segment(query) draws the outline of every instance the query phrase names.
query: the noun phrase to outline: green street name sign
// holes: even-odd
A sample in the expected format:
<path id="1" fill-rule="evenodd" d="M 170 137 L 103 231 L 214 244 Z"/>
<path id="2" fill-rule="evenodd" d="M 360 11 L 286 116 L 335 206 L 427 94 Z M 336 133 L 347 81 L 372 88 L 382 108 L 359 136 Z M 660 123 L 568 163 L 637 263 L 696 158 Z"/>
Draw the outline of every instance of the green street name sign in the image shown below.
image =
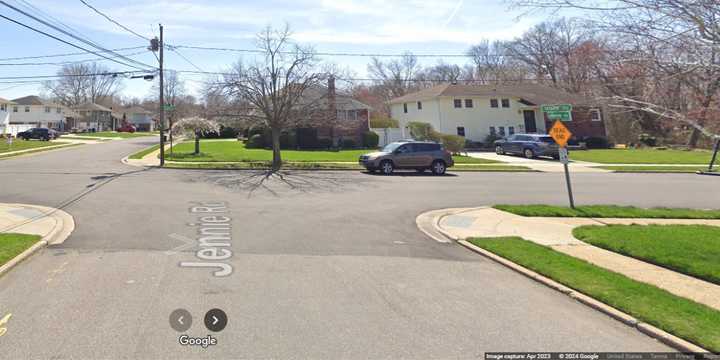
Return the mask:
<path id="1" fill-rule="evenodd" d="M 541 106 L 541 110 L 545 113 L 548 119 L 552 120 L 571 121 L 571 117 L 572 105 L 568 104 L 560 104 L 558 105 L 545 105 Z"/>
<path id="2" fill-rule="evenodd" d="M 561 104 L 557 105 L 545 105 L 541 106 L 541 110 L 546 113 L 555 112 L 571 112 L 572 110 L 572 105 L 568 104 Z"/>

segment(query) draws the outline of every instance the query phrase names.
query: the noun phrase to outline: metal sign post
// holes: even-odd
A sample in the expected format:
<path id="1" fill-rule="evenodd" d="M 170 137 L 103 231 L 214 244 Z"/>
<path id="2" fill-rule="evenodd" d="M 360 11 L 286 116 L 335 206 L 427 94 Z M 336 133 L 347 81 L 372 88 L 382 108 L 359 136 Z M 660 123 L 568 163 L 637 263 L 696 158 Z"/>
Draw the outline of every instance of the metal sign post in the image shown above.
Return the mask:
<path id="1" fill-rule="evenodd" d="M 569 200 L 570 206 L 573 210 L 575 207 L 574 200 L 569 172 L 569 155 L 567 147 L 567 141 L 571 138 L 572 134 L 563 123 L 559 120 L 557 120 L 549 132 L 550 136 L 555 140 L 559 147 L 559 157 L 562 164 L 563 164 Z"/>

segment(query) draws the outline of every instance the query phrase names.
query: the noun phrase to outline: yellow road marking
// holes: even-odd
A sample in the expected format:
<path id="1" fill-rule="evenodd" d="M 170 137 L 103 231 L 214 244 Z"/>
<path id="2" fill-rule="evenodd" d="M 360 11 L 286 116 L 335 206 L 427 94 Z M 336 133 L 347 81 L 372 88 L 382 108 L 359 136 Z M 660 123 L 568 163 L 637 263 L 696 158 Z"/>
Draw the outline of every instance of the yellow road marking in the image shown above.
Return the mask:
<path id="1" fill-rule="evenodd" d="M 12 315 L 13 314 L 9 313 L 6 315 L 1 319 L 0 320 L 0 337 L 4 335 L 7 331 L 7 327 L 5 326 L 8 322 Z"/>

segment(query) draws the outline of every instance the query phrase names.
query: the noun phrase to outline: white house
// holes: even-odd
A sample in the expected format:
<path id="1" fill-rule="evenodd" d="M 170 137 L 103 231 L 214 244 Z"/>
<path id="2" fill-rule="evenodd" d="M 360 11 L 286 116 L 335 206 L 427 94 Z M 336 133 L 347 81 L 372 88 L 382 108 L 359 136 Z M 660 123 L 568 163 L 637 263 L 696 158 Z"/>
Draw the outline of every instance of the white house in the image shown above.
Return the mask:
<path id="1" fill-rule="evenodd" d="M 10 101 L 2 98 L 0 98 L 0 134 L 4 134 L 10 132 L 9 125 L 9 117 L 8 106 L 14 104 Z"/>
<path id="2" fill-rule="evenodd" d="M 78 115 L 68 122 L 68 128 L 77 131 L 102 131 L 113 130 L 112 128 L 113 124 L 111 115 L 112 110 L 103 106 L 93 103 L 87 103 L 74 107 L 73 110 Z"/>
<path id="3" fill-rule="evenodd" d="M 126 123 L 132 124 L 135 127 L 137 131 L 155 131 L 155 123 L 153 119 L 153 112 L 147 110 L 138 106 L 134 106 L 126 109 L 120 109 L 114 112 L 113 115 L 117 120 L 118 128 Z"/>
<path id="4" fill-rule="evenodd" d="M 541 105 L 560 104 L 579 104 L 578 110 L 573 109 L 571 131 L 579 136 L 605 136 L 605 129 L 598 109 L 589 108 L 583 104 L 584 100 L 556 89 L 537 84 L 503 85 L 463 85 L 446 83 L 390 100 L 391 117 L 399 122 L 405 138 L 411 137 L 406 127 L 408 122 L 423 122 L 431 124 L 435 130 L 447 134 L 457 134 L 473 141 L 483 142 L 490 133 L 502 136 L 511 135 L 515 133 L 545 133 L 551 123 L 540 110 Z"/>
<path id="5" fill-rule="evenodd" d="M 10 125 L 31 125 L 35 127 L 45 127 L 55 129 L 64 129 L 65 109 L 62 105 L 41 99 L 37 96 L 28 96 L 12 100 L 12 104 L 8 104 L 7 108 L 10 115 Z"/>

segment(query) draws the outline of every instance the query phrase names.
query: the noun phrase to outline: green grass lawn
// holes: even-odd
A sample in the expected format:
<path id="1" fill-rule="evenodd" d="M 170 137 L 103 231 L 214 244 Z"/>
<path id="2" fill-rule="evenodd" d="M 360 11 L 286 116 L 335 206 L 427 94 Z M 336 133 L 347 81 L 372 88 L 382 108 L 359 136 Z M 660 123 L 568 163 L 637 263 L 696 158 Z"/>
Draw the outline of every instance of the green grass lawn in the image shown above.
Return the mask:
<path id="1" fill-rule="evenodd" d="M 696 225 L 610 225 L 608 226 L 585 226 L 574 229 L 573 235 L 578 239 L 599 247 L 642 260 L 715 283 L 720 285 L 720 227 Z"/>
<path id="2" fill-rule="evenodd" d="M 555 251 L 550 248 L 516 237 L 506 238 L 470 239 L 473 244 L 512 261 L 629 314 L 636 318 L 701 346 L 711 351 L 720 352 L 720 312 L 709 307 L 675 295 L 651 285 L 633 280 L 625 276 L 599 267 L 579 259 Z"/>
<path id="3" fill-rule="evenodd" d="M 25 150 L 34 149 L 51 146 L 55 146 L 59 145 L 68 144 L 67 142 L 55 142 L 32 140 L 27 141 L 18 139 L 13 139 L 12 145 L 7 144 L 6 139 L 0 139 L 0 154 L 9 152 Z"/>
<path id="4" fill-rule="evenodd" d="M 152 132 L 136 132 L 134 133 L 122 132 L 104 131 L 106 132 L 84 133 L 71 134 L 68 136 L 87 137 L 107 137 L 132 138 L 156 135 L 156 133 Z"/>
<path id="5" fill-rule="evenodd" d="M 266 161 L 272 161 L 272 151 L 265 149 L 247 149 L 243 143 L 236 141 L 201 141 L 200 155 L 193 155 L 194 147 L 194 142 L 187 142 L 176 145 L 173 149 L 173 156 L 168 155 L 167 160 L 190 162 L 233 162 Z M 316 150 L 282 150 L 281 154 L 283 161 L 294 162 L 357 162 L 360 155 L 375 151 L 374 149 L 361 149 L 357 150 L 327 151 Z M 454 156 L 456 163 L 471 164 L 484 164 L 497 163 L 497 161 L 479 159 L 463 156 Z"/>
<path id="6" fill-rule="evenodd" d="M 166 167 L 171 168 L 200 169 L 269 169 L 271 164 L 269 161 L 246 161 L 244 162 L 235 162 L 223 163 L 219 162 L 213 163 L 185 162 L 166 162 Z M 358 164 L 343 162 L 285 162 L 282 169 L 305 170 L 348 170 L 363 171 L 366 169 Z M 464 171 L 489 172 L 522 172 L 533 171 L 527 167 L 489 164 L 462 164 L 449 169 L 448 172 Z M 400 173 L 407 173 L 408 171 L 399 170 Z"/>
<path id="7" fill-rule="evenodd" d="M 158 149 L 159 149 L 160 145 L 158 144 L 157 144 L 137 152 L 133 154 L 128 157 L 130 159 L 140 159 L 147 155 L 148 154 Z"/>
<path id="8" fill-rule="evenodd" d="M 706 164 L 705 165 L 685 166 L 598 166 L 597 168 L 619 172 L 633 172 L 637 173 L 648 172 L 675 173 L 695 173 L 701 170 L 706 172 L 708 168 Z M 714 168 L 717 169 L 718 165 Z"/>
<path id="9" fill-rule="evenodd" d="M 3 265 L 16 256 L 27 249 L 41 239 L 41 236 L 36 235 L 32 235 L 8 233 L 0 233 L 0 266 Z"/>
<path id="10" fill-rule="evenodd" d="M 644 149 L 595 149 L 583 151 L 579 150 L 570 152 L 570 159 L 575 160 L 608 164 L 707 164 L 710 162 L 712 153 L 709 151 L 698 151 L 666 150 Z"/>
<path id="11" fill-rule="evenodd" d="M 575 210 L 568 207 L 548 205 L 495 205 L 494 208 L 523 216 L 538 217 L 586 217 L 609 218 L 665 218 L 688 219 L 720 219 L 720 210 L 706 210 L 674 208 L 652 208 L 648 209 L 626 206 L 604 205 L 599 205 L 577 206 Z"/>

